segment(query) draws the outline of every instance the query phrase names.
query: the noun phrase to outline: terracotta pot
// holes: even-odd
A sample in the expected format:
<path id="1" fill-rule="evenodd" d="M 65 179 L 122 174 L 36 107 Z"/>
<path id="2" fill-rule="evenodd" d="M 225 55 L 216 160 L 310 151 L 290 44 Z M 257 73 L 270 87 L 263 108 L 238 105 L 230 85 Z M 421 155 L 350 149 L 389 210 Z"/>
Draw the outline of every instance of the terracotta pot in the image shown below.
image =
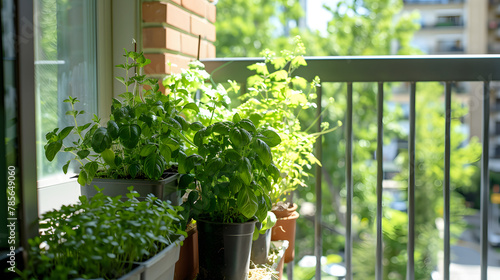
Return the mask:
<path id="1" fill-rule="evenodd" d="M 294 204 L 291 208 L 287 209 L 287 211 L 281 211 L 285 213 L 283 213 L 272 211 L 279 217 L 275 225 L 272 230 L 272 234 L 271 239 L 273 241 L 284 240 L 288 240 L 289 245 L 285 252 L 284 261 L 286 264 L 294 260 L 294 247 L 295 241 L 296 221 L 300 214 L 296 210 L 298 205 Z M 293 211 L 289 211 L 293 209 Z"/>
<path id="2" fill-rule="evenodd" d="M 277 219 L 289 217 L 290 216 L 297 210 L 298 206 L 295 202 L 292 206 L 284 210 L 272 210 L 272 211 L 276 216 Z"/>
<path id="3" fill-rule="evenodd" d="M 198 232 L 196 226 L 195 226 L 187 230 L 188 235 L 180 249 L 180 255 L 178 260 L 175 266 L 175 271 L 174 280 L 194 280 L 199 271 L 199 266 L 198 243 Z"/>

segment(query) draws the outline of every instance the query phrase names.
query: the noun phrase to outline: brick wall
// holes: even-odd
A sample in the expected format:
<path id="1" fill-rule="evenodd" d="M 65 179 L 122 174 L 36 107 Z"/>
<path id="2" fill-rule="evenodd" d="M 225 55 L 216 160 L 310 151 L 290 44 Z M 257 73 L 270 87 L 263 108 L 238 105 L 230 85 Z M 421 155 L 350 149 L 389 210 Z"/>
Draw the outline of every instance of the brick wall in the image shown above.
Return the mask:
<path id="1" fill-rule="evenodd" d="M 179 72 L 181 68 L 187 68 L 189 62 L 196 59 L 199 51 L 199 58 L 215 58 L 215 48 L 214 43 L 216 39 L 215 23 L 216 17 L 216 8 L 212 1 L 204 0 L 175 0 L 149 1 L 143 0 L 142 7 L 142 39 L 143 49 L 145 56 L 153 62 L 145 68 L 146 74 L 155 75 L 162 75 Z M 168 66 L 168 61 L 178 66 L 172 67 Z M 199 43 L 199 36 L 201 36 L 201 40 Z"/>

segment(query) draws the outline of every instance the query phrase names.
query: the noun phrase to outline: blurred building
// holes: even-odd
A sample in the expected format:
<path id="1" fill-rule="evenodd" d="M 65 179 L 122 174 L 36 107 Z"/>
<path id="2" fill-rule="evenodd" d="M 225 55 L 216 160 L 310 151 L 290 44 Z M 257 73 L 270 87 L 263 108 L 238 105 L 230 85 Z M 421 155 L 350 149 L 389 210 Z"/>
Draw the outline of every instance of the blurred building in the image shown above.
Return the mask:
<path id="1" fill-rule="evenodd" d="M 419 11 L 421 29 L 415 34 L 412 44 L 426 54 L 432 55 L 493 54 L 500 54 L 500 0 L 403 0 L 404 4 L 403 12 Z M 482 105 L 482 83 L 463 83 L 454 86 L 455 97 L 469 107 L 469 113 L 465 119 L 465 129 L 470 137 L 476 137 L 481 138 L 481 120 L 480 109 Z M 495 171 L 500 171 L 500 83 L 492 83 L 490 101 L 491 105 L 490 134 L 490 168 Z"/>

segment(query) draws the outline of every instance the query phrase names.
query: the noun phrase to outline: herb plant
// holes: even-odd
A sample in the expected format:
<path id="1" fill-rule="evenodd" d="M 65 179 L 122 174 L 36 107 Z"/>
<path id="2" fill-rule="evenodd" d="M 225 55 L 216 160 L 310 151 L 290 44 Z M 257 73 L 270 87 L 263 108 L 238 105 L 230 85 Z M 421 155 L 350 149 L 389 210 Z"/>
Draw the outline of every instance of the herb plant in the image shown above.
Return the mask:
<path id="1" fill-rule="evenodd" d="M 179 206 L 173 206 L 151 195 L 144 200 L 139 202 L 136 198 L 139 194 L 131 191 L 127 196 L 127 201 L 120 201 L 121 196 L 113 197 L 106 196 L 99 192 L 89 200 L 81 195 L 79 204 L 63 206 L 58 210 L 51 211 L 44 214 L 41 220 L 40 227 L 44 232 L 38 237 L 29 240 L 30 246 L 29 250 L 30 258 L 26 268 L 20 275 L 25 279 L 52 279 L 95 278 L 114 279 L 129 272 L 132 268 L 133 262 L 142 261 L 150 258 L 177 240 L 180 235 L 187 235 L 181 228 L 182 217 L 178 213 L 183 209 Z"/>
<path id="2" fill-rule="evenodd" d="M 121 100 L 113 99 L 110 118 L 105 127 L 100 124 L 100 118 L 94 115 L 93 122 L 79 125 L 76 118 L 86 112 L 75 109 L 79 99 L 71 97 L 63 101 L 70 104 L 71 108 L 66 114 L 73 117 L 75 125 L 66 127 L 62 129 L 57 128 L 46 135 L 45 156 L 51 162 L 59 152 L 67 152 L 75 156 L 64 165 L 63 170 L 66 174 L 70 163 L 74 161 L 80 164 L 80 169 L 78 180 L 80 185 L 89 184 L 94 177 L 109 178 L 137 178 L 155 180 L 162 178 L 164 172 L 176 162 L 185 159 L 184 149 L 186 143 L 191 142 L 183 133 L 198 125 L 188 123 L 181 114 L 187 111 L 199 112 L 198 106 L 194 103 L 185 101 L 174 94 L 165 95 L 159 89 L 158 80 L 148 78 L 141 74 L 143 67 L 151 62 L 143 54 L 125 50 L 124 56 L 127 62 L 116 66 L 124 69 L 127 74 L 123 77 L 116 77 L 125 87 L 125 92 L 120 95 Z M 178 83 L 169 88 L 173 92 L 182 91 L 183 83 Z M 77 139 L 69 144 L 64 141 L 70 133 L 75 134 Z"/>
<path id="3" fill-rule="evenodd" d="M 179 186 L 190 190 L 186 206 L 191 216 L 196 219 L 200 218 L 214 222 L 229 223 L 246 222 L 252 220 L 264 221 L 267 217 L 272 205 L 269 194 L 273 183 L 280 177 L 280 172 L 273 162 L 272 147 L 276 147 L 281 141 L 279 135 L 270 128 L 259 128 L 249 119 L 243 119 L 236 113 L 231 121 L 217 122 L 201 129 L 194 135 L 194 143 L 197 148 L 196 154 L 187 157 L 185 162 L 186 170 L 192 173 L 181 176 Z"/>
<path id="4" fill-rule="evenodd" d="M 338 127 L 328 129 L 328 123 L 322 123 L 323 131 L 316 133 L 310 133 L 309 129 L 314 125 L 311 124 L 308 128 L 304 128 L 301 122 L 301 114 L 310 109 L 316 108 L 315 100 L 317 96 L 316 89 L 320 84 L 318 76 L 310 83 L 302 77 L 293 76 L 293 72 L 300 67 L 307 65 L 303 55 L 306 49 L 298 36 L 296 38 L 297 45 L 294 51 L 281 51 L 281 57 L 277 57 L 274 53 L 268 50 L 264 50 L 265 63 L 259 63 L 249 66 L 249 69 L 255 71 L 256 75 L 249 77 L 248 81 L 249 87 L 246 94 L 241 96 L 243 103 L 236 109 L 243 117 L 247 117 L 255 121 L 256 125 L 271 126 L 278 132 L 282 140 L 281 145 L 275 148 L 272 153 L 277 166 L 282 174 L 282 179 L 273 186 L 271 195 L 273 204 L 283 200 L 286 194 L 290 193 L 300 186 L 306 187 L 306 180 L 309 175 L 308 170 L 315 164 L 321 164 L 313 154 L 315 141 L 320 135 L 334 130 Z M 233 84 L 234 90 L 238 90 L 237 85 Z M 274 68 L 274 72 L 270 72 L 269 68 Z"/>

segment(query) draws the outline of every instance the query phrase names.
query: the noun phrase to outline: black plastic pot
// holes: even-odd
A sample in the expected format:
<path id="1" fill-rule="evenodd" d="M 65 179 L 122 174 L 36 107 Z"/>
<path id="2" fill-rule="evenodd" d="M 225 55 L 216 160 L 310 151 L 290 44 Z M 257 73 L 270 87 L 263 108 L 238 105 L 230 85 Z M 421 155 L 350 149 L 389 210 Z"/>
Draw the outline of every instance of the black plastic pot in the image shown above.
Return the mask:
<path id="1" fill-rule="evenodd" d="M 244 223 L 235 223 L 229 224 L 208 222 L 210 221 L 197 220 L 199 255 L 199 273 L 198 280 L 212 279 L 241 280 L 247 279 L 249 269 L 250 257 L 250 253 L 252 242 L 252 237 L 255 226 L 255 221 Z"/>
<path id="2" fill-rule="evenodd" d="M 270 249 L 271 241 L 271 229 L 268 229 L 264 234 L 260 234 L 258 238 L 252 242 L 251 257 L 251 261 L 256 264 L 264 264 L 268 262 L 268 254 Z"/>

